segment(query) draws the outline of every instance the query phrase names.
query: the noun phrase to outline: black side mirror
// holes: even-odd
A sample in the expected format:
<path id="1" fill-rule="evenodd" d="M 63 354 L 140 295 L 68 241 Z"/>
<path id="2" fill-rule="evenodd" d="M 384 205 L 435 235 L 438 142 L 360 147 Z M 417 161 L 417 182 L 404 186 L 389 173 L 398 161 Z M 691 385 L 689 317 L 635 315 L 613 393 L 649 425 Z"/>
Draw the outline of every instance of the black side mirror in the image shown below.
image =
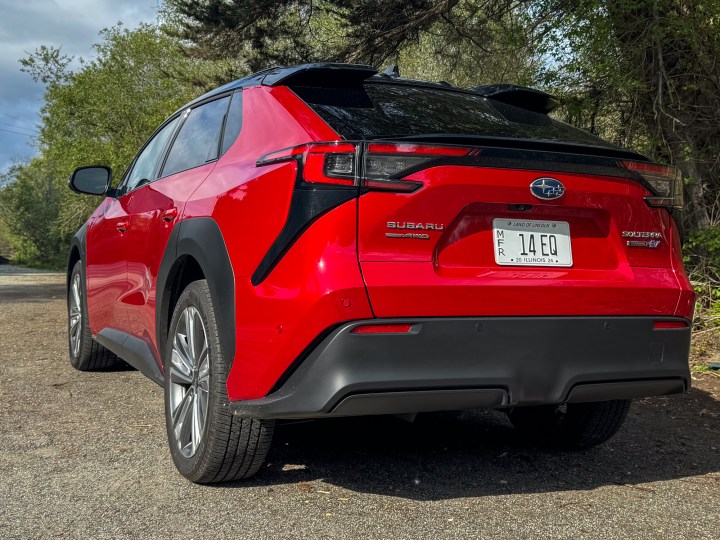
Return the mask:
<path id="1" fill-rule="evenodd" d="M 69 188 L 78 194 L 101 195 L 106 195 L 110 188 L 112 177 L 112 173 L 110 168 L 105 166 L 86 166 L 75 169 L 71 175 L 69 181 Z"/>

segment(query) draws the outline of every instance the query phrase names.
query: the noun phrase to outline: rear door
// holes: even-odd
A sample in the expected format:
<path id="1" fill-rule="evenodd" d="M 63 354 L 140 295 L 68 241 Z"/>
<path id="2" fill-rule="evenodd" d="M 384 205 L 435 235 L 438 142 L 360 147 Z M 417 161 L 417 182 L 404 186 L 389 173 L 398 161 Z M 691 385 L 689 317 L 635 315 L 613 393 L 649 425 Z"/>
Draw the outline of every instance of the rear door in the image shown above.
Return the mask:
<path id="1" fill-rule="evenodd" d="M 160 265 L 173 229 L 182 215 L 185 204 L 189 197 L 210 174 L 223 150 L 221 135 L 232 96 L 224 96 L 195 107 L 184 114 L 177 134 L 171 143 L 165 159 L 159 163 L 152 182 L 138 190 L 139 197 L 132 209 L 130 229 L 128 233 L 128 280 L 133 299 L 127 305 L 131 333 L 147 342 L 156 354 L 156 284 Z M 241 93 L 236 93 L 234 98 L 233 118 L 241 113 Z"/>
<path id="2" fill-rule="evenodd" d="M 364 157 L 360 172 L 364 188 L 359 200 L 358 255 L 373 310 L 378 317 L 429 316 L 578 315 L 672 314 L 679 299 L 678 282 L 671 267 L 671 221 L 666 210 L 649 206 L 644 198 L 653 195 L 648 183 L 621 164 L 625 161 L 645 159 L 541 114 L 526 111 L 462 92 L 388 84 L 365 84 L 366 95 L 343 101 L 335 90 L 332 103 L 316 90 L 296 90 L 331 126 L 348 139 L 376 139 L 362 144 Z M 644 235 L 635 245 L 632 235 Z"/>

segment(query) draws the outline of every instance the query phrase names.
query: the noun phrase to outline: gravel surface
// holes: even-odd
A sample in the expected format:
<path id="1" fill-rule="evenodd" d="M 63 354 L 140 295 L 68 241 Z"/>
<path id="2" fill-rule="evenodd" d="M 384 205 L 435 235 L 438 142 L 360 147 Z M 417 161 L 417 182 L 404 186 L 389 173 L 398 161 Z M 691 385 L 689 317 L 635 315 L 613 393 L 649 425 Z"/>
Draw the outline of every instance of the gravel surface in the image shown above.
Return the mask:
<path id="1" fill-rule="evenodd" d="M 514 435 L 503 414 L 487 412 L 429 416 L 411 425 L 393 418 L 345 419 L 279 425 L 266 467 L 250 482 L 212 487 L 194 486 L 174 470 L 166 445 L 161 388 L 131 369 L 90 374 L 74 371 L 66 358 L 64 275 L 4 268 L 0 273 L 0 538 L 273 538 L 564 538 L 573 539 L 720 538 L 720 377 L 702 374 L 689 395 L 637 401 L 624 428 L 610 443 L 583 453 L 560 453 L 524 446 Z"/>

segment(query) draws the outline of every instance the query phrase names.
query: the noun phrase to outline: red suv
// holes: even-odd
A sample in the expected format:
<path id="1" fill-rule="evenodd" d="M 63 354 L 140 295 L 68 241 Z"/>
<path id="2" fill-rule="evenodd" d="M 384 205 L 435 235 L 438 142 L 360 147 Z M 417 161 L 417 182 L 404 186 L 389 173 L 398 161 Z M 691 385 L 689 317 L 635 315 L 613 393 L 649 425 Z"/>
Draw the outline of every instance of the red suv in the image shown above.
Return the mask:
<path id="1" fill-rule="evenodd" d="M 259 72 L 214 90 L 177 111 L 153 134 L 116 187 L 106 167 L 77 168 L 70 180 L 72 190 L 106 197 L 73 239 L 68 268 L 69 347 L 71 364 L 79 370 L 105 369 L 122 359 L 165 387 L 165 410 L 171 455 L 180 472 L 194 482 L 228 481 L 251 476 L 260 469 L 270 444 L 275 420 L 489 408 L 506 410 L 517 430 L 572 449 L 603 443 L 619 429 L 633 398 L 686 392 L 690 384 L 688 357 L 694 294 L 682 267 L 679 229 L 672 215 L 682 204 L 682 181 L 676 169 L 657 164 L 547 116 L 556 103 L 544 92 L 504 84 L 469 88 L 403 79 L 359 65 L 314 64 Z"/>

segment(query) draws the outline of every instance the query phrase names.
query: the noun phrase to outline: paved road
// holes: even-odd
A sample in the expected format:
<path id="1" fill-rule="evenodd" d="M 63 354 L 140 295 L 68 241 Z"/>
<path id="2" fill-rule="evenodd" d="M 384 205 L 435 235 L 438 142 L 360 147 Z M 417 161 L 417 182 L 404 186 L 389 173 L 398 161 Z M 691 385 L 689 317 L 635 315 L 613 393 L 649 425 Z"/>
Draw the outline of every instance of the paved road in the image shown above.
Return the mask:
<path id="1" fill-rule="evenodd" d="M 66 360 L 63 276 L 5 271 L 0 274 L 0 537 L 5 538 L 333 538 L 514 538 L 610 539 L 615 538 L 720 538 L 720 378 L 705 374 L 689 395 L 636 402 L 624 430 L 610 443 L 585 453 L 556 453 L 522 445 L 500 413 L 472 413 L 458 418 L 438 417 L 411 425 L 394 419 L 349 419 L 279 426 L 267 466 L 251 482 L 209 488 L 190 484 L 175 472 L 166 447 L 161 389 L 132 369 L 100 373 L 75 372 Z"/>

